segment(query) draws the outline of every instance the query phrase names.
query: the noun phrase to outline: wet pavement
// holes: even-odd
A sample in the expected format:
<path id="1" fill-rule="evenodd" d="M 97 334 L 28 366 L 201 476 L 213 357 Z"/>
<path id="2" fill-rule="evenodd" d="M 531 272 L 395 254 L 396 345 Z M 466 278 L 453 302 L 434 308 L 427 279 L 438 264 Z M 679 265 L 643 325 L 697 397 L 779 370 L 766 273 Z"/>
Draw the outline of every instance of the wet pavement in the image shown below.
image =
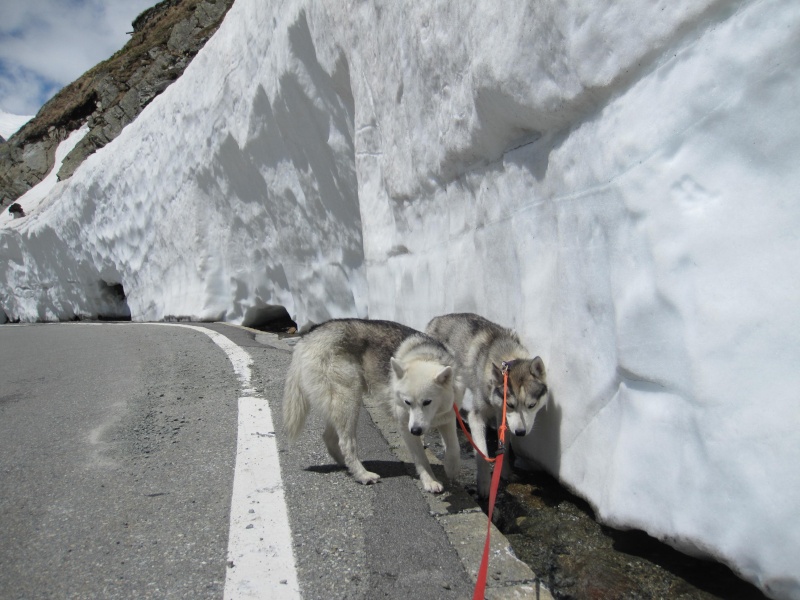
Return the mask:
<path id="1" fill-rule="evenodd" d="M 522 473 L 504 488 L 498 500 L 496 524 L 509 541 L 518 557 L 528 564 L 543 584 L 558 599 L 651 599 L 752 600 L 766 598 L 757 588 L 739 578 L 726 566 L 716 562 L 697 559 L 681 553 L 640 531 L 621 531 L 600 525 L 586 502 L 570 493 L 552 477 L 544 473 Z"/>

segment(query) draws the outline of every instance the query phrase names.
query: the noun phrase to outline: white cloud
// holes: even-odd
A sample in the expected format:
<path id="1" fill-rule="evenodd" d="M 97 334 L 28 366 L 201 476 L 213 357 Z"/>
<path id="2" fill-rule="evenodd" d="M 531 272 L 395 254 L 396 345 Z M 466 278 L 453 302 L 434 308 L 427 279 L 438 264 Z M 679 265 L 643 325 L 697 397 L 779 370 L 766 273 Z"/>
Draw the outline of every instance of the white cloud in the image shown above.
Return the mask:
<path id="1" fill-rule="evenodd" d="M 43 98 L 50 98 L 61 86 L 53 82 L 44 81 L 33 72 L 12 64 L 9 68 L 3 68 L 4 64 L 0 63 L 0 110 L 17 115 L 31 115 L 35 113 L 43 102 Z"/>
<path id="2" fill-rule="evenodd" d="M 94 65 L 109 57 L 128 41 L 132 20 L 145 9 L 155 4 L 154 0 L 28 0 L 24 2 L 7 2 L 0 23 L 0 104 L 5 110 L 16 113 L 33 114 L 60 88 L 76 79 Z"/>

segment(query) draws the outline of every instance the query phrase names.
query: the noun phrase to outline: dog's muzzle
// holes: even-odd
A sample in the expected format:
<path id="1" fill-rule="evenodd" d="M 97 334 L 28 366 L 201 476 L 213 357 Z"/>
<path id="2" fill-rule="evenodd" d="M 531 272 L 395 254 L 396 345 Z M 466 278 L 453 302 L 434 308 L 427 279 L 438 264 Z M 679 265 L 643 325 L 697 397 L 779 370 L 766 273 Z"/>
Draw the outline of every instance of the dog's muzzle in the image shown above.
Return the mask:
<path id="1" fill-rule="evenodd" d="M 415 426 L 410 428 L 410 433 L 416 436 L 420 436 L 424 433 L 422 428 L 418 426 Z"/>

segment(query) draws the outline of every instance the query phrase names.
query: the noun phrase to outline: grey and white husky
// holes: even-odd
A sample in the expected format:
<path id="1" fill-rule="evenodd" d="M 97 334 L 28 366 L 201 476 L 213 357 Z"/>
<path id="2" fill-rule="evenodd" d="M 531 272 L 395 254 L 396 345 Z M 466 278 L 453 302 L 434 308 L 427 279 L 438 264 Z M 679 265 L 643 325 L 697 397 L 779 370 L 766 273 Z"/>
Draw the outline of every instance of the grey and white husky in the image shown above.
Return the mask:
<path id="1" fill-rule="evenodd" d="M 426 333 L 442 342 L 454 356 L 462 370 L 466 385 L 472 392 L 472 405 L 467 413 L 473 441 L 487 457 L 486 428 L 488 422 L 499 424 L 502 418 L 503 388 L 503 363 L 508 366 L 507 412 L 506 417 L 507 426 L 512 435 L 510 441 L 530 433 L 537 413 L 547 402 L 548 390 L 544 363 L 540 357 L 532 358 L 516 333 L 478 315 L 469 313 L 443 315 L 432 319 L 426 328 Z M 490 484 L 490 465 L 476 453 L 477 465 L 477 484 L 479 496 L 488 497 Z M 509 460 L 504 460 L 503 476 L 508 477 L 511 471 Z"/>
<path id="2" fill-rule="evenodd" d="M 372 484 L 380 478 L 378 474 L 368 471 L 357 457 L 356 431 L 361 401 L 367 393 L 386 404 L 396 418 L 425 490 L 436 493 L 443 491 L 443 485 L 435 478 L 423 447 L 421 436 L 431 428 L 438 428 L 445 446 L 444 470 L 450 479 L 456 478 L 460 467 L 460 451 L 453 408 L 454 402 L 460 407 L 465 389 L 456 369 L 456 361 L 441 343 L 418 331 L 394 322 L 353 319 L 340 319 L 326 322 L 314 328 L 297 343 L 286 379 L 283 403 L 284 426 L 291 441 L 297 439 L 311 408 L 319 409 L 326 422 L 323 438 L 330 454 L 337 463 L 348 468 L 351 475 L 361 484 Z"/>

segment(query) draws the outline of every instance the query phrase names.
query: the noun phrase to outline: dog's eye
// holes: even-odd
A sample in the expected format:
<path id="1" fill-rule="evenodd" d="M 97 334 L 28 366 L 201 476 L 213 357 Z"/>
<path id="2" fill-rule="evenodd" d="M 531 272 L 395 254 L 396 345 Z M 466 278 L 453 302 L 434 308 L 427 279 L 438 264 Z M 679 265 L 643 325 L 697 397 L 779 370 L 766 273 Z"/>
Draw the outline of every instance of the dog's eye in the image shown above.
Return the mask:
<path id="1" fill-rule="evenodd" d="M 530 403 L 528 406 L 529 409 L 533 409 L 536 405 L 535 401 L 534 403 Z"/>
<path id="2" fill-rule="evenodd" d="M 404 403 L 409 406 L 411 406 L 411 401 L 407 399 L 404 399 Z"/>
<path id="3" fill-rule="evenodd" d="M 432 400 L 428 399 L 426 399 L 422 401 L 422 405 L 425 406 L 427 406 L 431 404 L 432 402 Z"/>

